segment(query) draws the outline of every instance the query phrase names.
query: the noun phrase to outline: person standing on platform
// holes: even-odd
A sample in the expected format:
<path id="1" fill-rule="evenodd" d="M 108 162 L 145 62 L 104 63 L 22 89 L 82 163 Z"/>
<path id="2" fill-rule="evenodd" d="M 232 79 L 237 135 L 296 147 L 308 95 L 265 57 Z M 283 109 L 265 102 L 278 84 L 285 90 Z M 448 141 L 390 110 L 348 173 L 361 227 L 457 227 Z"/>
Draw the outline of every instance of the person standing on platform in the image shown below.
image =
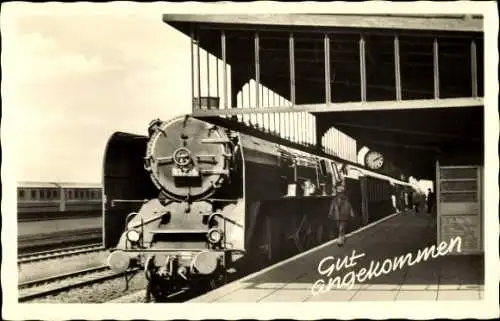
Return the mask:
<path id="1" fill-rule="evenodd" d="M 411 192 L 406 192 L 407 198 L 407 209 L 411 209 L 410 210 L 414 209 L 414 204 L 413 191 L 409 191 Z"/>
<path id="2" fill-rule="evenodd" d="M 415 190 L 413 190 L 411 194 L 412 196 L 412 207 L 415 211 L 415 214 L 418 214 L 419 212 L 419 193 Z"/>
<path id="3" fill-rule="evenodd" d="M 430 190 L 432 189 L 428 189 L 427 204 L 428 213 L 430 214 L 432 213 L 435 202 L 435 194 Z"/>
<path id="4" fill-rule="evenodd" d="M 339 185 L 336 189 L 337 193 L 336 197 L 334 197 L 330 206 L 328 215 L 331 219 L 335 221 L 338 229 L 338 246 L 343 246 L 345 239 L 345 231 L 348 219 L 350 217 L 354 218 L 355 216 L 353 209 L 345 192 L 345 188 L 343 185 Z"/>
<path id="5" fill-rule="evenodd" d="M 423 192 L 419 193 L 419 212 L 423 213 L 424 215 L 425 211 L 426 201 L 425 192 L 421 191 Z"/>

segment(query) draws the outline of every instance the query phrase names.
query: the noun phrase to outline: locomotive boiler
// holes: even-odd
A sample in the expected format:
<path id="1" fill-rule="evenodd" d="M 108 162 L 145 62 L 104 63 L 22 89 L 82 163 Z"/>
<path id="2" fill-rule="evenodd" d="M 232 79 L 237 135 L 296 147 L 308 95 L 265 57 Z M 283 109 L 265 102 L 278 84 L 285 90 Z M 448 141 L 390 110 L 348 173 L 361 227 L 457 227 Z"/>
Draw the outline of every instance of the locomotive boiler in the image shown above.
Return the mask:
<path id="1" fill-rule="evenodd" d="M 121 272 L 131 268 L 142 268 L 148 281 L 148 296 L 158 299 L 168 296 L 172 292 L 187 288 L 209 288 L 224 282 L 229 272 L 255 269 L 306 250 L 336 236 L 328 226 L 333 226 L 327 217 L 328 207 L 336 186 L 350 181 L 338 169 L 343 165 L 325 157 L 277 143 L 213 122 L 186 115 L 167 121 L 155 120 L 149 124 L 147 137 L 118 132 L 113 135 L 107 143 L 104 161 L 104 245 L 111 250 L 107 263 L 113 270 Z M 390 197 L 386 196 L 383 204 L 390 213 Z M 362 217 L 353 226 L 364 224 Z"/>

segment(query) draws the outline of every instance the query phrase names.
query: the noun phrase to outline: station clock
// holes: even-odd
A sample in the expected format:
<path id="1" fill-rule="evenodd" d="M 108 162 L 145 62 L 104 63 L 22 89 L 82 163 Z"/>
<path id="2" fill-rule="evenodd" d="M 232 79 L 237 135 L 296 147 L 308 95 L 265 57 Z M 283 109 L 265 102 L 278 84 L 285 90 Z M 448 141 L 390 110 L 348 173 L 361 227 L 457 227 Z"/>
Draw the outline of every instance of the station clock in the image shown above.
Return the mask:
<path id="1" fill-rule="evenodd" d="M 384 158 L 382 154 L 378 152 L 374 151 L 369 151 L 365 156 L 365 163 L 367 167 L 371 169 L 376 170 L 380 169 L 384 164 Z"/>

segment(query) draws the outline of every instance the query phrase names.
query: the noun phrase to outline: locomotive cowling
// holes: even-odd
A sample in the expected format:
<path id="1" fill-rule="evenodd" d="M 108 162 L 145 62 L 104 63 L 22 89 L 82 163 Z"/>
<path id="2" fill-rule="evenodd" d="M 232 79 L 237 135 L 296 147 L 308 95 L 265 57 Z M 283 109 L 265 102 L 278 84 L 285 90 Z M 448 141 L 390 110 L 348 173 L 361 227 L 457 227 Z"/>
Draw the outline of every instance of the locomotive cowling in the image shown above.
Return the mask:
<path id="1" fill-rule="evenodd" d="M 166 122 L 155 120 L 149 126 L 149 137 L 135 137 L 122 134 L 109 141 L 105 156 L 105 193 L 108 200 L 105 206 L 105 235 L 110 230 L 120 231 L 115 241 L 105 240 L 107 247 L 114 247 L 108 259 L 108 266 L 116 272 L 123 272 L 131 268 L 138 267 L 143 269 L 150 285 L 154 287 L 160 284 L 161 292 L 168 288 L 173 291 L 190 283 L 217 278 L 224 274 L 227 263 L 237 261 L 243 246 L 243 226 L 236 222 L 244 215 L 243 200 L 240 194 L 229 187 L 230 180 L 242 174 L 235 170 L 237 159 L 232 137 L 222 129 L 208 123 L 186 116 Z M 142 152 L 144 156 L 141 164 L 138 159 L 137 154 Z M 114 220 L 115 227 L 107 221 Z"/>

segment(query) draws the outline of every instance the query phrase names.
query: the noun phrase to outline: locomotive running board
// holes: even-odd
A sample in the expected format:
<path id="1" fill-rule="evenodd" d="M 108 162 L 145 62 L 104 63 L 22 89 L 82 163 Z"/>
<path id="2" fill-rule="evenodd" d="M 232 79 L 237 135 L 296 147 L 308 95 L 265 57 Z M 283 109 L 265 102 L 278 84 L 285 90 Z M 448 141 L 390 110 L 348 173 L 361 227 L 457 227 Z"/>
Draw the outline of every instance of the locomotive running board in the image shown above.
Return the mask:
<path id="1" fill-rule="evenodd" d="M 201 252 L 209 250 L 208 248 L 177 248 L 169 249 L 161 248 L 163 249 L 146 248 L 126 249 L 117 248 L 110 250 L 111 252 L 116 251 L 131 252 L 152 253 L 156 252 L 160 253 L 181 252 Z M 215 250 L 217 251 L 212 250 L 210 251 L 223 253 L 228 252 L 233 253 L 231 252 L 244 254 L 247 252 L 246 251 L 239 249 L 226 249 L 224 250 Z"/>
<path id="2" fill-rule="evenodd" d="M 208 230 L 152 230 L 147 232 L 154 234 L 207 234 L 208 232 Z"/>

